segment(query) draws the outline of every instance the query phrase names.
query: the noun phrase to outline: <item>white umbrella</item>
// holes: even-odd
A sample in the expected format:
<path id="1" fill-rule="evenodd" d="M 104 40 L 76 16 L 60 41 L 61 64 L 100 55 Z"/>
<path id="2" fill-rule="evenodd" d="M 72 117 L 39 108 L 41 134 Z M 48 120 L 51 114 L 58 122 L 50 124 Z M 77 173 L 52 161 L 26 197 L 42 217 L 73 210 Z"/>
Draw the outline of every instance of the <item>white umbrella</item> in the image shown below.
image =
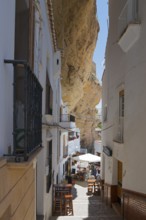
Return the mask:
<path id="1" fill-rule="evenodd" d="M 101 161 L 101 157 L 88 153 L 87 154 L 81 155 L 74 157 L 72 157 L 73 160 L 82 161 L 91 163 L 94 162 L 100 162 Z"/>

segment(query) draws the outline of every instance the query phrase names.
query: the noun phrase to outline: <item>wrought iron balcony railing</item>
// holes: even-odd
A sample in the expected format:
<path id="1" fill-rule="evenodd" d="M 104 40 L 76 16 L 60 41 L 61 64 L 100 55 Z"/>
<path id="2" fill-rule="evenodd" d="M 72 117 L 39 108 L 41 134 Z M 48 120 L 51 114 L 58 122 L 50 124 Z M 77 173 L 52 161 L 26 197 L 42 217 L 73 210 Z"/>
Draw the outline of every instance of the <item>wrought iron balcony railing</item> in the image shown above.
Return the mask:
<path id="1" fill-rule="evenodd" d="M 13 149 L 14 147 L 13 155 L 16 159 L 16 161 L 20 161 L 20 158 L 24 158 L 26 161 L 30 155 L 36 150 L 41 147 L 42 139 L 42 88 L 37 78 L 30 68 L 26 61 L 16 60 L 4 60 L 4 62 L 9 64 L 13 64 L 14 70 L 14 81 L 13 86 L 14 84 L 13 93 L 14 108 L 13 117 Z"/>

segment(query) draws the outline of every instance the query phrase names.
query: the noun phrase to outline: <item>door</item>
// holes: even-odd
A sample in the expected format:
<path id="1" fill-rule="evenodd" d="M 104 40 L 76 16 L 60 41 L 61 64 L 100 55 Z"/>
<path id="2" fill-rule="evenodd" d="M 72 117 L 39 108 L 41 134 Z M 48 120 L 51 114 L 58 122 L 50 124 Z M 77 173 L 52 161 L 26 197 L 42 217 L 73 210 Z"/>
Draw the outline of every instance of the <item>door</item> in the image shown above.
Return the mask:
<path id="1" fill-rule="evenodd" d="M 118 184 L 117 191 L 118 202 L 121 204 L 122 189 L 122 173 L 123 167 L 122 162 L 118 161 L 118 182 L 117 180 Z"/>

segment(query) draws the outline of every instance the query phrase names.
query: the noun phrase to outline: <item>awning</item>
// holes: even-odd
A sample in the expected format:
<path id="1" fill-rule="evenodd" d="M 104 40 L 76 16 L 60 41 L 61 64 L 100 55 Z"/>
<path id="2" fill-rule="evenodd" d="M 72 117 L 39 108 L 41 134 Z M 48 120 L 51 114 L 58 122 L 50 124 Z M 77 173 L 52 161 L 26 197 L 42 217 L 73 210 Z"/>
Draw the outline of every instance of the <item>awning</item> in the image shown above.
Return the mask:
<path id="1" fill-rule="evenodd" d="M 100 162 L 101 161 L 101 157 L 88 153 L 86 154 L 81 155 L 74 157 L 72 157 L 73 160 L 82 161 L 91 163 L 96 162 Z"/>

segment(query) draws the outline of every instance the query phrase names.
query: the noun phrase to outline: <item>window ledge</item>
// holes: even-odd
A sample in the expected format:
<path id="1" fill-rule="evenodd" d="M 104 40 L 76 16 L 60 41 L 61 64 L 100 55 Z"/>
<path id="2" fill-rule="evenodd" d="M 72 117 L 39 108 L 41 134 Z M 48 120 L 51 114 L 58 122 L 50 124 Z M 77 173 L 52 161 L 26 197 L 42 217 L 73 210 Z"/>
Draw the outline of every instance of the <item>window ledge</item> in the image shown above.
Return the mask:
<path id="1" fill-rule="evenodd" d="M 125 141 L 115 140 L 114 138 L 113 142 L 120 144 L 123 144 L 124 142 Z"/>
<path id="2" fill-rule="evenodd" d="M 124 142 L 121 142 L 117 140 L 113 140 L 114 144 L 115 145 L 113 146 L 118 148 L 119 147 L 123 147 L 124 146 Z"/>
<path id="3" fill-rule="evenodd" d="M 128 52 L 128 51 L 136 42 L 139 39 L 140 35 L 140 29 L 141 25 L 139 23 L 135 23 L 133 24 L 129 24 L 126 30 L 120 38 L 118 42 L 118 44 L 124 52 Z"/>
<path id="4" fill-rule="evenodd" d="M 28 167 L 33 164 L 34 169 L 36 165 L 36 158 L 42 149 L 42 148 L 43 147 L 39 148 L 32 154 L 30 156 L 28 160 L 29 161 L 24 161 L 20 162 L 22 161 L 18 162 L 15 162 L 15 158 L 14 157 L 10 158 L 7 159 L 7 167 L 10 169 L 24 169 Z"/>

